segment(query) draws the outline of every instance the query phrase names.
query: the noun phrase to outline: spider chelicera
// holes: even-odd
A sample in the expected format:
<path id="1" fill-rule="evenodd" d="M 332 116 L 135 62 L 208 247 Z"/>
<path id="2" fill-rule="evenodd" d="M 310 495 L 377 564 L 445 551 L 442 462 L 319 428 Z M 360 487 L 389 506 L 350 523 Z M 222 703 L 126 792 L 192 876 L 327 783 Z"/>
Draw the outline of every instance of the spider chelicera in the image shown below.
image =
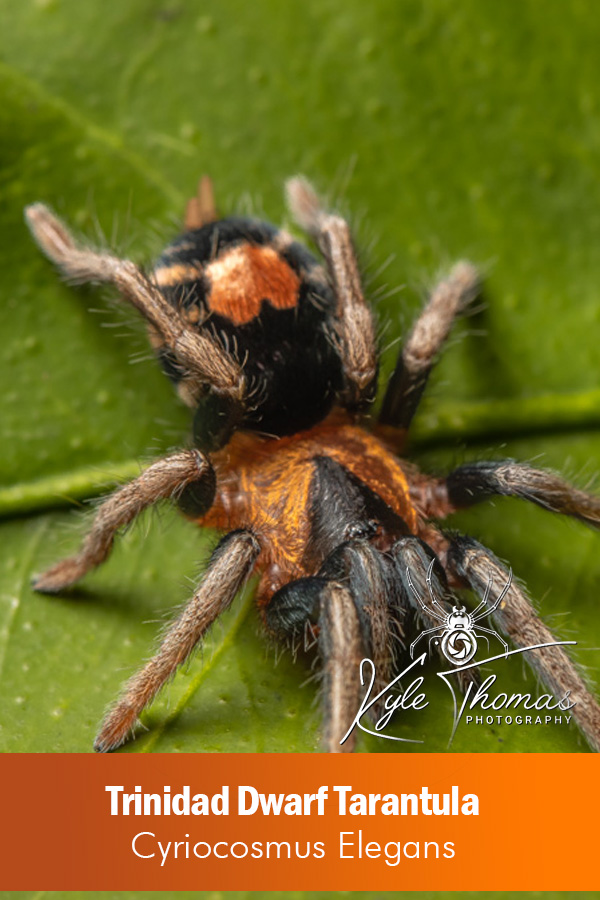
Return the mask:
<path id="1" fill-rule="evenodd" d="M 257 220 L 217 217 L 210 180 L 204 179 L 187 209 L 184 233 L 168 247 L 148 276 L 132 262 L 79 246 L 65 226 L 42 203 L 27 207 L 27 221 L 42 251 L 74 282 L 110 282 L 147 320 L 152 345 L 183 400 L 194 410 L 193 447 L 157 461 L 102 503 L 77 555 L 63 560 L 35 579 L 34 588 L 47 594 L 62 591 L 108 558 L 116 533 L 156 500 L 173 499 L 188 517 L 227 533 L 214 550 L 199 588 L 166 633 L 155 655 L 132 677 L 102 723 L 95 750 L 110 751 L 124 742 L 144 709 L 225 609 L 254 569 L 261 571 L 257 600 L 267 631 L 292 644 L 308 630 L 316 637 L 322 662 L 327 748 L 332 751 L 353 749 L 354 736 L 339 745 L 360 705 L 359 663 L 366 656 L 374 661 L 380 685 L 390 682 L 411 631 L 439 627 L 438 615 L 453 616 L 447 588 L 469 588 L 489 599 L 492 622 L 519 648 L 551 642 L 554 638 L 501 562 L 475 539 L 444 534 L 433 521 L 498 494 L 520 497 L 593 526 L 600 525 L 600 500 L 566 484 L 556 475 L 512 460 L 468 463 L 439 479 L 424 474 L 398 456 L 434 363 L 455 319 L 478 293 L 478 274 L 471 264 L 460 261 L 436 287 L 406 340 L 386 389 L 378 421 L 367 428 L 364 417 L 376 397 L 378 362 L 373 316 L 364 298 L 348 225 L 344 219 L 325 210 L 311 186 L 301 177 L 287 182 L 288 203 L 297 222 L 316 240 L 325 265 L 286 232 Z M 575 699 L 574 718 L 594 749 L 600 748 L 600 708 L 562 646 L 528 651 L 529 660 L 550 692 Z M 440 602 L 436 612 L 416 598 L 425 594 L 427 581 Z M 473 668 L 461 675 L 463 687 L 477 675 Z"/>

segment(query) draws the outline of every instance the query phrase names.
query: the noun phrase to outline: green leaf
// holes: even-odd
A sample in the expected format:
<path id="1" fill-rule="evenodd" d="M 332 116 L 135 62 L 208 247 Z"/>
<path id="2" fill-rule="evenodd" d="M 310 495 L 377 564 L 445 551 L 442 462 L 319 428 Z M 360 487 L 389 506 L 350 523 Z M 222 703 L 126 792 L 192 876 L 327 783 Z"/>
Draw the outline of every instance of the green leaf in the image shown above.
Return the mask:
<path id="1" fill-rule="evenodd" d="M 35 595 L 29 588 L 31 574 L 76 548 L 86 520 L 59 507 L 94 496 L 185 439 L 190 419 L 148 351 L 142 326 L 93 288 L 67 288 L 33 245 L 23 223 L 22 207 L 35 200 L 47 202 L 87 238 L 147 264 L 176 232 L 185 201 L 203 171 L 213 175 L 223 211 L 249 206 L 277 223 L 285 220 L 281 183 L 301 170 L 353 215 L 368 286 L 383 324 L 384 372 L 391 371 L 399 339 L 419 307 L 422 289 L 455 258 L 470 257 L 486 272 L 484 302 L 476 314 L 458 325 L 415 424 L 411 456 L 426 470 L 443 472 L 465 459 L 511 456 L 556 468 L 584 487 L 599 466 L 600 199 L 599 24 L 589 3 L 481 2 L 306 2 L 302 4 L 128 0 L 112 5 L 60 0 L 40 0 L 3 9 L 0 73 L 0 318 L 3 338 L 0 353 L 0 535 L 0 749 L 7 751 L 89 751 L 98 721 L 126 676 L 150 653 L 165 616 L 186 599 L 212 538 L 166 509 L 143 518 L 120 542 L 108 563 L 73 592 L 56 599 Z M 249 589 L 143 719 L 148 730 L 127 751 L 318 750 L 321 725 L 310 658 L 293 659 L 264 642 Z M 453 517 L 452 527 L 469 532 L 507 559 L 562 637 L 578 641 L 576 656 L 594 679 L 600 662 L 600 627 L 596 610 L 600 565 L 597 534 L 515 501 L 505 500 Z M 573 727 L 460 726 L 451 750 L 513 751 L 586 749 Z M 452 725 L 452 705 L 430 669 L 430 708 L 405 717 L 395 734 L 426 743 L 401 745 L 402 750 L 445 750 Z M 534 679 L 515 663 L 496 669 L 503 690 L 536 690 Z M 394 742 L 362 737 L 360 750 L 396 751 Z"/>

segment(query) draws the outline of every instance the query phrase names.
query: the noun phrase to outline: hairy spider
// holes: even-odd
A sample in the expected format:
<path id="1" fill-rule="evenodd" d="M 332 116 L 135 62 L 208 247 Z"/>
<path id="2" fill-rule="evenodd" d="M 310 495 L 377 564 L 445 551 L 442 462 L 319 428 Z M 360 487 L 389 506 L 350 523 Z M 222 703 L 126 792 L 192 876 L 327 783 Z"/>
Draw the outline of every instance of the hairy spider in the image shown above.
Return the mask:
<path id="1" fill-rule="evenodd" d="M 310 185 L 300 177 L 287 183 L 288 204 L 297 222 L 314 238 L 324 258 L 324 265 L 288 234 L 268 224 L 245 218 L 217 218 L 210 180 L 205 178 L 187 209 L 184 233 L 167 248 L 149 276 L 130 261 L 80 247 L 66 228 L 44 205 L 34 204 L 25 211 L 31 231 L 44 253 L 74 282 L 110 282 L 146 317 L 154 350 L 184 401 L 194 410 L 193 448 L 157 461 L 102 503 L 77 555 L 56 564 L 33 582 L 38 591 L 56 594 L 108 558 L 116 533 L 156 500 L 173 498 L 186 516 L 225 532 L 193 597 L 167 631 L 156 654 L 129 681 L 102 724 L 94 749 L 108 752 L 124 742 L 140 714 L 226 608 L 255 567 L 261 572 L 257 602 L 268 633 L 291 642 L 308 629 L 317 636 L 322 663 L 328 750 L 351 750 L 354 736 L 339 745 L 360 705 L 359 665 L 363 656 L 373 659 L 381 684 L 389 682 L 404 646 L 402 638 L 413 627 L 457 629 L 451 602 L 441 599 L 433 609 L 417 598 L 430 590 L 443 599 L 449 588 L 469 588 L 489 599 L 493 623 L 519 648 L 551 642 L 554 638 L 501 562 L 475 539 L 445 535 L 432 521 L 496 495 L 516 496 L 597 527 L 600 523 L 600 500 L 571 487 L 554 474 L 511 460 L 463 464 L 444 478 L 429 477 L 398 457 L 433 365 L 455 319 L 477 294 L 479 276 L 471 264 L 460 261 L 434 290 L 406 340 L 386 390 L 379 418 L 369 431 L 360 419 L 375 399 L 378 365 L 373 315 L 365 301 L 348 225 L 344 219 L 325 210 Z M 529 660 L 550 692 L 576 699 L 573 715 L 593 748 L 600 749 L 600 709 L 562 646 L 528 651 Z M 463 686 L 477 675 L 472 670 L 462 674 Z"/>

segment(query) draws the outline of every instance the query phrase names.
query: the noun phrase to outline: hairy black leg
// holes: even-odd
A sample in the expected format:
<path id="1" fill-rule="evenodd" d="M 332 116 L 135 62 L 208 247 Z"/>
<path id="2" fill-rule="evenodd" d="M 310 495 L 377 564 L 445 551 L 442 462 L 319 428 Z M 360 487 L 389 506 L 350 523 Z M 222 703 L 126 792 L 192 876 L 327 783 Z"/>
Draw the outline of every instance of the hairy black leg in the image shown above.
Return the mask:
<path id="1" fill-rule="evenodd" d="M 123 296 L 138 309 L 173 354 L 184 375 L 186 402 L 195 407 L 209 386 L 219 396 L 227 400 L 232 418 L 240 418 L 246 399 L 246 383 L 242 370 L 236 361 L 209 336 L 190 327 L 184 319 L 176 313 L 157 287 L 133 262 L 78 246 L 73 237 L 64 224 L 43 204 L 37 203 L 26 208 L 26 220 L 36 241 L 44 253 L 73 281 L 111 283 L 115 285 Z"/>
<path id="2" fill-rule="evenodd" d="M 270 632 L 278 637 L 295 642 L 308 628 L 313 635 L 317 635 L 319 652 L 322 661 L 326 746 L 329 752 L 352 752 L 356 738 L 352 733 L 344 744 L 340 744 L 360 706 L 359 666 L 361 661 L 367 654 L 358 611 L 349 587 L 339 582 L 317 577 L 310 577 L 287 584 L 272 597 L 266 610 L 265 621 Z"/>
<path id="3" fill-rule="evenodd" d="M 446 618 L 452 611 L 452 605 L 448 600 L 450 594 L 443 566 L 431 548 L 422 540 L 414 536 L 407 536 L 397 541 L 392 547 L 389 555 L 395 567 L 401 588 L 400 598 L 405 609 L 410 611 L 415 623 L 422 633 L 432 633 L 439 627 L 444 625 Z M 476 667 L 457 674 L 457 679 L 461 689 L 465 690 L 470 683 L 480 684 L 480 677 Z M 437 641 L 437 650 L 445 666 L 448 662 L 441 650 L 441 641 Z"/>
<path id="4" fill-rule="evenodd" d="M 139 477 L 120 488 L 107 498 L 99 507 L 90 530 L 86 536 L 78 553 L 56 564 L 33 580 L 35 590 L 45 593 L 56 593 L 73 584 L 94 568 L 106 560 L 112 548 L 117 531 L 131 523 L 145 508 L 158 501 L 171 498 L 178 501 L 183 511 L 200 515 L 208 510 L 214 500 L 215 486 L 215 475 L 209 460 L 198 450 L 177 453 L 151 464 Z"/>
<path id="5" fill-rule="evenodd" d="M 362 658 L 369 657 L 375 665 L 377 676 L 374 688 L 375 694 L 389 679 L 395 654 L 394 633 L 400 634 L 401 626 L 395 619 L 389 602 L 394 590 L 392 568 L 384 556 L 362 539 L 342 544 L 328 557 L 317 575 L 292 582 L 281 589 L 271 599 L 266 610 L 265 620 L 268 629 L 278 637 L 294 641 L 304 633 L 307 626 L 317 634 L 324 675 L 324 696 L 327 727 L 327 747 L 331 752 L 348 751 L 354 747 L 354 735 L 340 745 L 360 706 L 363 691 L 359 678 L 359 668 Z"/>
<path id="6" fill-rule="evenodd" d="M 439 499 L 447 504 L 447 512 L 467 507 L 495 496 L 510 496 L 528 500 L 550 511 L 574 517 L 592 526 L 600 527 L 600 498 L 574 488 L 551 471 L 539 470 L 510 459 L 499 461 L 487 461 L 468 463 L 457 468 L 439 483 L 439 491 L 446 491 L 446 498 L 441 494 Z"/>
<path id="7" fill-rule="evenodd" d="M 350 409 L 360 409 L 369 404 L 375 397 L 377 376 L 377 357 L 374 324 L 371 311 L 364 299 L 358 266 L 348 223 L 340 216 L 326 211 L 322 206 L 318 196 L 306 179 L 299 177 L 289 180 L 286 185 L 289 207 L 295 219 L 316 241 L 325 259 L 337 300 L 336 316 L 333 324 L 333 338 L 338 344 L 344 372 L 345 387 L 343 402 Z"/>
<path id="8" fill-rule="evenodd" d="M 570 712 L 594 750 L 600 751 L 600 707 L 563 647 L 555 646 L 526 651 L 527 659 L 546 687 L 558 700 L 566 696 L 569 702 L 575 704 Z M 465 537 L 456 537 L 451 541 L 448 553 L 448 565 L 455 574 L 480 594 L 484 592 L 489 579 L 493 578 L 492 600 L 509 578 L 509 572 L 493 553 L 475 540 Z M 519 648 L 555 642 L 556 638 L 539 617 L 525 594 L 513 581 L 510 585 L 504 599 L 492 613 L 492 620 L 512 641 Z"/>
<path id="9" fill-rule="evenodd" d="M 349 588 L 357 609 L 364 644 L 376 670 L 375 691 L 389 682 L 400 647 L 400 640 L 404 633 L 402 612 L 397 606 L 397 586 L 394 569 L 385 555 L 376 549 L 366 540 L 348 541 L 337 549 L 327 558 L 318 575 L 343 583 Z"/>
<path id="10" fill-rule="evenodd" d="M 160 689 L 176 670 L 189 656 L 211 625 L 229 606 L 251 572 L 261 548 L 254 535 L 248 531 L 235 531 L 223 538 L 211 556 L 207 570 L 197 591 L 176 620 L 171 624 L 163 638 L 156 654 L 126 684 L 122 695 L 106 716 L 94 745 L 95 751 L 106 752 L 114 749 L 124 742 L 143 709 L 152 701 Z"/>
<path id="11" fill-rule="evenodd" d="M 405 343 L 387 387 L 379 418 L 380 424 L 401 429 L 408 428 L 416 411 L 430 374 L 440 350 L 448 336 L 453 322 L 457 315 L 463 311 L 476 295 L 479 285 L 478 273 L 472 264 L 460 261 L 454 267 L 447 278 L 439 283 L 432 292 L 425 308 L 415 323 Z"/>

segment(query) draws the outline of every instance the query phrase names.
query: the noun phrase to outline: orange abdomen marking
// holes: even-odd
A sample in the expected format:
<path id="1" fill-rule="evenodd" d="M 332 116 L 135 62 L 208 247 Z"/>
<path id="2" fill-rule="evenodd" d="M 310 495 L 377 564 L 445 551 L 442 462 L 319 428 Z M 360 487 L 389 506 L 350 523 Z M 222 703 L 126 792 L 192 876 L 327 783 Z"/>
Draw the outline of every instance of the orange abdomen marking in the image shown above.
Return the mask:
<path id="1" fill-rule="evenodd" d="M 210 283 L 207 298 L 207 302 L 211 310 L 227 318 L 236 325 L 247 324 L 259 315 L 264 301 L 268 302 L 276 309 L 292 309 L 297 305 L 300 285 L 300 278 L 273 247 L 255 245 L 248 243 L 229 249 L 205 267 L 205 273 Z"/>
<path id="2" fill-rule="evenodd" d="M 202 269 L 189 264 L 177 263 L 167 266 L 161 266 L 155 269 L 154 276 L 155 283 L 160 287 L 172 287 L 181 284 L 198 280 L 202 275 Z"/>

